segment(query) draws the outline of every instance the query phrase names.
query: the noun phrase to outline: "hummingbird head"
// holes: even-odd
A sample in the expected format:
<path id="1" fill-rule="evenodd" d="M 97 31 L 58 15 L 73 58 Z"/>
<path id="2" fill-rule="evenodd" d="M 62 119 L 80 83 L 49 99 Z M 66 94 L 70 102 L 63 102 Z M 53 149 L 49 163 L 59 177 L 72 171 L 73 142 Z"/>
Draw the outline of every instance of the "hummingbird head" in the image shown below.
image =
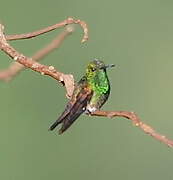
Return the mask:
<path id="1" fill-rule="evenodd" d="M 87 81 L 92 89 L 99 94 L 105 93 L 109 93 L 110 89 L 110 86 L 108 78 L 106 71 L 106 69 L 110 67 L 114 67 L 114 65 L 105 65 L 104 62 L 96 59 L 92 61 L 88 64 L 86 71 L 86 77 Z"/>
<path id="2" fill-rule="evenodd" d="M 102 74 L 106 73 L 106 69 L 110 67 L 114 67 L 115 66 L 114 64 L 106 65 L 105 65 L 103 61 L 96 59 L 95 59 L 89 63 L 86 70 L 86 74 L 87 78 L 92 78 L 96 77 L 100 74 Z"/>

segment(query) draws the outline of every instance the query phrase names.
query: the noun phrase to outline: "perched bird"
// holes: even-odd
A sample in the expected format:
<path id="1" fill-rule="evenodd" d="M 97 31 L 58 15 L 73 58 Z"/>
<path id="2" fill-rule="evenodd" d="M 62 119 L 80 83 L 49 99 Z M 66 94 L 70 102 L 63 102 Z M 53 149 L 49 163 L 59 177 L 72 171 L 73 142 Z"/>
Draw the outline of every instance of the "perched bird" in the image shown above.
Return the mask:
<path id="1" fill-rule="evenodd" d="M 73 94 L 64 111 L 58 119 L 50 126 L 49 130 L 54 130 L 56 126 L 57 126 L 62 123 L 62 125 L 59 131 L 59 134 L 61 134 L 69 128 L 72 124 L 83 112 L 90 113 L 100 109 L 102 105 L 106 102 L 110 93 L 110 85 L 106 71 L 107 67 L 114 67 L 114 65 L 113 64 L 109 65 L 105 65 L 104 62 L 96 59 L 94 60 L 88 64 L 85 75 L 82 78 L 76 85 Z"/>

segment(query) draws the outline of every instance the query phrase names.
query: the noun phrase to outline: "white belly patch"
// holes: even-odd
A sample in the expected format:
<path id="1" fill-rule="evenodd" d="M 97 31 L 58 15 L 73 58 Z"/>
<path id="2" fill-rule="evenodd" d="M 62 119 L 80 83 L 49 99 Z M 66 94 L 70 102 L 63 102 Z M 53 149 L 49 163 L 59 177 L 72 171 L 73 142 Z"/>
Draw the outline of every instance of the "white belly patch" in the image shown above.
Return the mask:
<path id="1" fill-rule="evenodd" d="M 91 107 L 89 104 L 86 109 L 90 112 L 91 112 L 91 113 L 96 111 L 98 109 L 95 107 Z"/>

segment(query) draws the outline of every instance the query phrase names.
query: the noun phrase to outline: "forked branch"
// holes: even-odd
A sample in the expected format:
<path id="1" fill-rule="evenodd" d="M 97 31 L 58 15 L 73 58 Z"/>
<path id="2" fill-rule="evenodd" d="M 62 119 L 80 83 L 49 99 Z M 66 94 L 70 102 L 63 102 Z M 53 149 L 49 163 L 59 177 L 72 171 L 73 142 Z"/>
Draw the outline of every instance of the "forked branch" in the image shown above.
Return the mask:
<path id="1" fill-rule="evenodd" d="M 46 46 L 40 50 L 37 51 L 31 58 L 35 61 L 39 61 L 41 60 L 47 55 L 54 50 L 60 47 L 64 41 L 74 30 L 74 29 L 73 25 L 69 25 L 65 27 L 64 31 L 59 34 Z M 16 62 L 12 62 L 9 68 L 5 69 L 0 71 L 0 80 L 6 81 L 10 81 L 11 80 L 19 73 L 25 68 L 25 66 L 20 64 Z M 9 36 L 12 37 L 13 37 L 13 35 Z"/>
<path id="2" fill-rule="evenodd" d="M 56 70 L 53 66 L 46 66 L 41 64 L 35 61 L 41 60 L 45 55 L 46 55 L 59 46 L 67 36 L 68 35 L 73 31 L 73 27 L 68 27 L 66 28 L 66 32 L 63 33 L 55 39 L 46 47 L 37 52 L 33 57 L 29 58 L 20 53 L 10 45 L 7 41 L 8 40 L 15 40 L 32 38 L 39 35 L 49 32 L 58 28 L 66 26 L 72 24 L 78 24 L 83 28 L 84 34 L 81 42 L 84 42 L 88 40 L 88 30 L 87 25 L 84 21 L 78 20 L 76 20 L 70 17 L 62 22 L 48 27 L 37 31 L 25 34 L 13 35 L 9 35 L 5 36 L 3 30 L 4 32 L 4 26 L 0 24 L 0 49 L 6 53 L 9 56 L 15 60 L 15 63 L 14 63 L 7 69 L 1 71 L 0 74 L 0 79 L 3 80 L 8 81 L 24 68 L 23 67 L 23 66 L 31 69 L 42 74 L 43 75 L 47 75 L 52 77 L 57 80 L 63 85 L 65 85 L 67 91 L 67 95 L 69 98 L 72 94 L 74 87 L 74 80 L 72 75 L 68 75 L 60 72 Z"/>

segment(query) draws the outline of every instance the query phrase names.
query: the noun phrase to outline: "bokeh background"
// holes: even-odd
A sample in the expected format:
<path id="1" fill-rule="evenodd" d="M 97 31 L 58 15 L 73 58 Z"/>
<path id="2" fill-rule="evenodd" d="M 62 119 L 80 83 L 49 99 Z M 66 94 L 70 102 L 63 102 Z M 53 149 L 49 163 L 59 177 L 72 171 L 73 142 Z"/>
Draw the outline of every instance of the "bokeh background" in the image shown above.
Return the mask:
<path id="1" fill-rule="evenodd" d="M 99 58 L 108 63 L 115 63 L 117 67 L 108 71 L 112 87 L 111 96 L 103 108 L 107 110 L 122 110 L 135 111 L 145 123 L 149 124 L 159 132 L 164 134 L 173 139 L 173 99 L 172 95 L 173 87 L 172 79 L 173 75 L 173 2 L 168 0 L 130 0 L 110 0 L 106 1 L 92 0 L 85 1 L 77 0 L 69 1 L 61 0 L 57 1 L 49 0 L 26 1 L 18 0 L 11 1 L 1 0 L 0 13 L 0 20 L 5 26 L 6 35 L 33 31 L 61 21 L 70 16 L 84 20 L 89 24 L 90 38 L 87 43 L 81 45 L 82 30 L 77 25 L 75 33 L 66 39 L 61 48 L 50 54 L 41 62 L 47 65 L 52 65 L 63 72 L 73 74 L 76 80 L 80 79 L 88 62 L 94 58 Z M 9 83 L 0 82 L 0 179 L 7 180 L 40 180 L 56 179 L 87 180 L 124 179 L 129 180 L 164 179 L 169 180 L 173 179 L 172 171 L 173 161 L 173 150 L 144 133 L 139 129 L 133 126 L 130 121 L 122 118 L 111 119 L 95 117 L 81 116 L 75 124 L 63 135 L 59 136 L 56 130 L 50 133 L 47 129 L 63 110 L 67 102 L 64 89 L 55 80 L 41 75 L 30 70 L 26 70 Z M 59 29 L 54 32 L 32 39 L 11 42 L 13 46 L 29 57 L 40 48 L 44 46 L 64 29 Z M 0 69 L 6 68 L 13 61 L 1 52 L 0 57 Z"/>

